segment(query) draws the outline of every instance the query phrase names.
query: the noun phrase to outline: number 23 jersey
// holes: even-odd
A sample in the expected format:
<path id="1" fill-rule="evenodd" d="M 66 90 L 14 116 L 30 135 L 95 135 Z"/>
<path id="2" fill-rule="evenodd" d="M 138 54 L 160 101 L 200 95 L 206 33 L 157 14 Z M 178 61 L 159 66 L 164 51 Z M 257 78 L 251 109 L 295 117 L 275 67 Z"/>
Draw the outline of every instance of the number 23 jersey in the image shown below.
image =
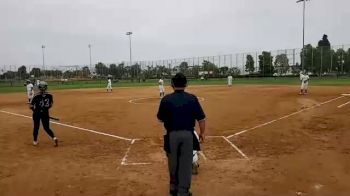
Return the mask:
<path id="1" fill-rule="evenodd" d="M 32 107 L 34 112 L 48 112 L 49 108 L 51 108 L 51 107 L 53 103 L 53 97 L 52 95 L 47 93 L 42 93 L 44 94 L 38 94 L 32 99 L 31 103 L 31 107 Z"/>

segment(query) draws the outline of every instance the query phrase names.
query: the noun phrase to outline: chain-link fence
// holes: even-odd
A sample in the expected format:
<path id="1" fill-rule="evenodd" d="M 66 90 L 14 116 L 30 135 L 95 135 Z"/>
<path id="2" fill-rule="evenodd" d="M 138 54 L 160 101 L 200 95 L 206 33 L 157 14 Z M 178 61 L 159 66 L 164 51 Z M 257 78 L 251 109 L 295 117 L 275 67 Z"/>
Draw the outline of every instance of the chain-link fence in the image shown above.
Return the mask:
<path id="1" fill-rule="evenodd" d="M 134 61 L 132 66 L 129 62 L 112 63 L 106 64 L 99 62 L 93 66 L 83 65 L 73 65 L 69 66 L 65 65 L 60 66 L 40 65 L 4 65 L 0 66 L 0 80 L 22 80 L 30 78 L 38 78 L 48 80 L 84 79 L 112 77 L 118 79 L 144 79 L 165 77 L 169 77 L 180 71 L 185 73 L 189 77 L 193 78 L 210 77 L 226 77 L 230 75 L 237 77 L 243 77 L 247 76 L 251 77 L 288 76 L 298 75 L 300 71 L 306 71 L 310 74 L 319 76 L 332 75 L 343 75 L 350 74 L 350 45 L 343 45 L 323 47 L 313 47 L 307 44 L 304 49 L 290 49 L 271 51 L 260 51 L 243 53 L 212 56 L 170 59 L 145 61 Z"/>

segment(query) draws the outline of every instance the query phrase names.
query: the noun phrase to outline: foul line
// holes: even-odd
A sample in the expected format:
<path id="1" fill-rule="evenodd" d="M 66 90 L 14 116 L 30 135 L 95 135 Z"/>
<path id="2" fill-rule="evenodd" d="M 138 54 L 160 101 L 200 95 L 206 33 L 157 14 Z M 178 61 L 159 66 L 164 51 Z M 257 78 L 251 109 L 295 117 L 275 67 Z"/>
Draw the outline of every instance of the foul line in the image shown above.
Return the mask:
<path id="1" fill-rule="evenodd" d="M 346 105 L 350 103 L 350 101 L 347 102 L 336 107 L 341 108 Z"/>
<path id="2" fill-rule="evenodd" d="M 332 99 L 310 107 L 303 109 L 300 110 L 284 116 L 270 121 L 256 126 L 248 129 L 243 130 L 234 134 L 230 135 L 226 137 L 228 139 L 235 136 L 239 135 L 252 130 L 265 126 L 275 122 L 289 117 L 300 113 L 314 108 L 319 107 L 323 105 L 331 102 L 341 98 L 346 97 L 343 95 Z"/>
<path id="3" fill-rule="evenodd" d="M 230 144 L 240 155 L 246 159 L 248 159 L 248 157 L 235 145 L 230 141 L 228 140 L 229 139 L 223 136 L 221 137 Z"/>
<path id="4" fill-rule="evenodd" d="M 116 138 L 122 140 L 131 141 L 136 139 L 131 139 L 119 136 L 114 135 L 101 132 L 93 130 L 80 127 L 70 125 L 53 121 L 50 121 L 51 123 L 59 125 L 66 127 L 67 127 L 80 130 L 89 132 L 97 134 L 111 137 Z M 0 110 L 0 112 L 16 116 L 32 119 L 32 117 L 20 114 L 10 112 L 2 110 Z"/>

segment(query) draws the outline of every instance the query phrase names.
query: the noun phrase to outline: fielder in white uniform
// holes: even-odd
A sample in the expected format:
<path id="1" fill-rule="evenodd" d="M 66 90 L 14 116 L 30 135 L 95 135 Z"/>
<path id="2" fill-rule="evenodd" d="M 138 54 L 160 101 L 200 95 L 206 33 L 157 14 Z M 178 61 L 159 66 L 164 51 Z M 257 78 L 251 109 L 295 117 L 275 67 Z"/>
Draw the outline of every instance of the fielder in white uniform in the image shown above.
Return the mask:
<path id="1" fill-rule="evenodd" d="M 26 82 L 26 86 L 28 99 L 28 102 L 29 104 L 34 96 L 34 87 L 30 80 L 27 80 Z"/>
<path id="2" fill-rule="evenodd" d="M 108 78 L 106 90 L 107 90 L 108 93 L 108 91 L 112 92 L 112 82 L 110 78 Z"/>
<path id="3" fill-rule="evenodd" d="M 231 87 L 232 86 L 232 82 L 233 78 L 230 74 L 227 79 L 228 79 L 228 86 Z"/>
<path id="4" fill-rule="evenodd" d="M 298 94 L 303 95 L 304 95 L 308 93 L 308 90 L 309 76 L 305 73 L 306 74 L 300 73 L 300 78 L 301 84 L 300 93 Z"/>
<path id="5" fill-rule="evenodd" d="M 163 98 L 165 95 L 164 82 L 162 78 L 158 80 L 160 81 L 158 82 L 159 84 L 160 98 Z"/>

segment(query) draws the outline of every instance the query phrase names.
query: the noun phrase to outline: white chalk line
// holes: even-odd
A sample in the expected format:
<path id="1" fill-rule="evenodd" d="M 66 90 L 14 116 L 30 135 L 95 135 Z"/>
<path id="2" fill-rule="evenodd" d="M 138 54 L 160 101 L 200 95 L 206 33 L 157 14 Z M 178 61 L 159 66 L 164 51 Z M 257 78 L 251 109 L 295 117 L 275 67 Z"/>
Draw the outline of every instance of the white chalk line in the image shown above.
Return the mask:
<path id="1" fill-rule="evenodd" d="M 128 154 L 130 150 L 132 145 L 135 141 L 136 140 L 131 140 L 131 143 L 127 149 L 125 154 L 123 158 L 122 157 L 121 165 L 125 165 L 125 164 L 127 161 Z"/>
<path id="2" fill-rule="evenodd" d="M 287 115 L 281 117 L 259 125 L 255 126 L 251 128 L 246 129 L 231 135 L 227 136 L 226 138 L 228 139 L 235 136 L 239 135 L 252 130 L 265 126 L 275 122 L 289 117 L 300 113 L 314 108 L 319 107 L 323 105 L 331 102 L 341 98 L 346 97 L 343 95 L 338 97 L 337 97 L 321 103 L 319 104 L 314 105 L 310 107 L 306 108 L 300 110 Z M 231 131 L 233 130 L 228 130 Z"/>
<path id="3" fill-rule="evenodd" d="M 240 149 L 229 140 L 224 136 L 221 137 L 232 146 L 240 155 L 246 159 L 249 159 Z"/>
<path id="4" fill-rule="evenodd" d="M 350 103 L 350 101 L 347 102 L 338 106 L 337 107 L 337 108 L 341 108 Z"/>
<path id="5" fill-rule="evenodd" d="M 140 139 L 132 139 L 130 145 L 127 149 L 125 154 L 123 158 L 122 157 L 121 165 L 126 166 L 144 165 L 149 165 L 152 163 L 128 163 L 127 159 L 132 146 L 135 142 L 136 141 Z"/>
<path id="6" fill-rule="evenodd" d="M 122 140 L 128 141 L 132 141 L 133 139 L 123 137 L 115 135 L 105 133 L 97 131 L 90 129 L 88 129 L 71 125 L 63 123 L 56 122 L 54 121 L 49 121 L 53 124 L 61 125 L 62 126 L 67 127 L 84 131 L 93 133 L 110 137 L 116 138 Z M 20 114 L 15 113 L 2 110 L 0 110 L 0 112 L 16 116 L 32 119 L 32 117 Z"/>

